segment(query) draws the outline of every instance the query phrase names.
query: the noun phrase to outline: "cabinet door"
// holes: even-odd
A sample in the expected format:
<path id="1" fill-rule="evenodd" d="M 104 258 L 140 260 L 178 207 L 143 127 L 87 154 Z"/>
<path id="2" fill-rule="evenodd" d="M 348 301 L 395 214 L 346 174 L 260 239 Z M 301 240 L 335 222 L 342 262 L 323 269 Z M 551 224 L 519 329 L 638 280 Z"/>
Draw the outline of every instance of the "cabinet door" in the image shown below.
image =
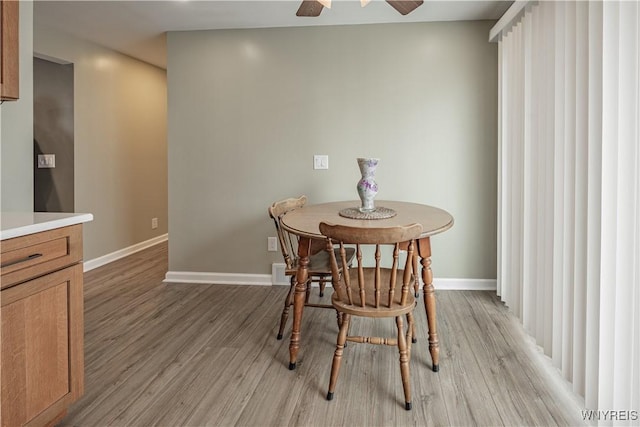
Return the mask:
<path id="1" fill-rule="evenodd" d="M 1 404 L 1 426 L 17 426 L 29 423 L 43 425 L 65 410 L 66 406 L 81 395 L 83 386 L 82 266 L 79 264 L 9 288 L 1 291 L 1 361 L 2 365 Z"/>
<path id="2" fill-rule="evenodd" d="M 0 19 L 1 23 L 0 42 L 0 100 L 16 100 L 19 96 L 19 4 L 18 0 L 0 0 Z"/>

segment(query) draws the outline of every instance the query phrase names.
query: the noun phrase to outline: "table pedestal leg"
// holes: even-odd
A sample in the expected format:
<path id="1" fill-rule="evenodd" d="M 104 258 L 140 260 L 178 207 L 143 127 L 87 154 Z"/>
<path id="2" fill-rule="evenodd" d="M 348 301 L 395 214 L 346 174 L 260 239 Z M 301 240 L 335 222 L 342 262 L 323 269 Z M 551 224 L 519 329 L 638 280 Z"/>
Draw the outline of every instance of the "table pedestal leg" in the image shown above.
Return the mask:
<path id="1" fill-rule="evenodd" d="M 418 246 L 421 259 L 422 271 L 424 303 L 428 322 L 429 344 L 429 349 L 432 360 L 432 369 L 435 373 L 439 371 L 439 344 L 437 332 L 436 304 L 435 295 L 435 289 L 433 285 L 433 276 L 431 268 L 431 259 L 430 238 L 424 238 L 419 240 Z"/>
<path id="2" fill-rule="evenodd" d="M 297 356 L 300 345 L 300 330 L 307 289 L 308 269 L 311 241 L 310 239 L 301 237 L 299 243 L 298 251 L 299 259 L 299 264 L 296 276 L 296 281 L 294 297 L 293 321 L 290 345 L 289 347 L 290 357 L 289 369 L 292 370 L 296 369 Z"/>

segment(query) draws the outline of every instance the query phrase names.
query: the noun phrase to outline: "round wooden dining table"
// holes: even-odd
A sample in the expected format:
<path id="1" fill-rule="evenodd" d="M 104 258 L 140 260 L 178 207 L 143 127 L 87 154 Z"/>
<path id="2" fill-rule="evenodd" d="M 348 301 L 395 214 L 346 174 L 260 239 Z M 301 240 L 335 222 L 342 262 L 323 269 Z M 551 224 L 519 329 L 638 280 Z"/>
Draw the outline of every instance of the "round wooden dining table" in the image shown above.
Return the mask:
<path id="1" fill-rule="evenodd" d="M 389 201 L 381 200 L 376 202 L 376 207 L 383 207 L 395 211 L 396 215 L 385 219 L 352 219 L 340 215 L 340 211 L 349 208 L 357 208 L 361 201 L 346 201 L 325 203 L 305 206 L 287 213 L 281 218 L 281 223 L 284 228 L 299 237 L 298 253 L 299 257 L 299 264 L 296 276 L 296 284 L 294 298 L 293 324 L 289 349 L 290 353 L 289 369 L 295 369 L 301 338 L 300 328 L 305 300 L 309 258 L 319 246 L 317 242 L 326 238 L 320 233 L 319 224 L 323 222 L 364 228 L 401 226 L 417 223 L 422 225 L 423 231 L 418 241 L 418 254 L 422 268 L 423 294 L 428 323 L 429 349 L 432 360 L 432 370 L 436 373 L 439 369 L 439 345 L 436 320 L 436 305 L 431 264 L 431 252 L 430 237 L 447 230 L 453 226 L 453 218 L 447 211 L 428 205 L 399 201 Z"/>

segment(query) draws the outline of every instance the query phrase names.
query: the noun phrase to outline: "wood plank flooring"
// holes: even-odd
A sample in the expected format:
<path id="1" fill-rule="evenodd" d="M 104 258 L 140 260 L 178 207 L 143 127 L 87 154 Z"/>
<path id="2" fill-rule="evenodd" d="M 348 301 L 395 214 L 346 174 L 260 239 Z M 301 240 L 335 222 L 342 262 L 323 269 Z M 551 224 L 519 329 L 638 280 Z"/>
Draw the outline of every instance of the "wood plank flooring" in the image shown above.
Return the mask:
<path id="1" fill-rule="evenodd" d="M 279 426 L 530 425 L 581 425 L 580 409 L 566 393 L 551 385 L 522 336 L 521 326 L 492 292 L 437 291 L 440 346 L 440 373 L 432 373 L 427 345 L 426 316 L 421 302 L 416 311 L 419 342 L 412 347 L 411 375 L 414 410 L 405 412 L 397 351 L 391 347 L 348 344 L 333 402 L 325 399 L 337 330 L 334 311 L 308 308 L 304 311 L 302 345 L 296 371 L 288 371 L 288 335 L 281 342 L 275 339 L 287 287 L 228 286 L 161 283 L 167 268 L 167 244 L 161 244 L 85 274 L 85 332 L 86 394 L 73 406 L 60 425 L 93 426 Z M 395 324 L 354 319 L 352 333 L 375 331 L 393 337 Z M 323 299 L 329 302 L 330 289 Z M 285 334 L 290 333 L 291 318 Z"/>

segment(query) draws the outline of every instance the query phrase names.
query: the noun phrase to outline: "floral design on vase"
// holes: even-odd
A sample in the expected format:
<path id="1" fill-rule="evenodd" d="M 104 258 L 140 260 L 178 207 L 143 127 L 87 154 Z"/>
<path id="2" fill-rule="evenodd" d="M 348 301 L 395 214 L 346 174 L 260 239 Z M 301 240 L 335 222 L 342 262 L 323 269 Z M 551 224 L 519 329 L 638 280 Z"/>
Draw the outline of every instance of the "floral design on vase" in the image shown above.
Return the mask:
<path id="1" fill-rule="evenodd" d="M 374 175 L 379 161 L 377 158 L 357 158 L 358 164 L 362 177 L 357 184 L 357 191 L 362 203 L 360 209 L 359 207 L 360 212 L 371 212 L 375 210 L 374 203 L 374 199 L 378 191 L 378 186 L 374 179 Z"/>

